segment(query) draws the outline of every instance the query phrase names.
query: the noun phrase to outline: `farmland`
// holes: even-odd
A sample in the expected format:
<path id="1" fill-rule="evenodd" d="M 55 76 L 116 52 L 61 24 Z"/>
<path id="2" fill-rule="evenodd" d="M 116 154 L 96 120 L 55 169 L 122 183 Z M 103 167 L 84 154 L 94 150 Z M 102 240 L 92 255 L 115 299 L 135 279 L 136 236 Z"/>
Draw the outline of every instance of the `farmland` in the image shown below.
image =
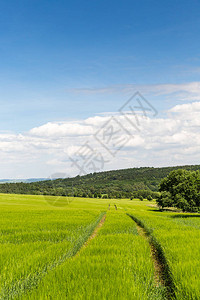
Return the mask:
<path id="1" fill-rule="evenodd" d="M 160 212 L 155 206 L 155 202 L 120 199 L 102 199 L 78 198 L 0 194 L 0 240 L 1 244 L 0 255 L 1 276 L 0 299 L 159 299 L 199 299 L 200 289 L 199 281 L 200 265 L 200 250 L 199 239 L 200 219 L 198 214 L 181 213 L 168 211 Z"/>

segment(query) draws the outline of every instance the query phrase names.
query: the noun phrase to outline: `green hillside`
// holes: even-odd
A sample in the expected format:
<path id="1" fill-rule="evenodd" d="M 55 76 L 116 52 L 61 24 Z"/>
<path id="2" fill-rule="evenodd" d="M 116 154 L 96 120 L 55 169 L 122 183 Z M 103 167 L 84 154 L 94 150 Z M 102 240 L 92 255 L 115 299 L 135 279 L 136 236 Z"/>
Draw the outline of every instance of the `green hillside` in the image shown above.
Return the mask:
<path id="1" fill-rule="evenodd" d="M 189 165 L 187 166 L 165 167 L 159 168 L 147 167 L 135 168 L 116 170 L 90 174 L 83 176 L 77 176 L 73 178 L 50 180 L 28 183 L 6 183 L 0 185 L 0 192 L 3 193 L 30 194 L 41 195 L 39 194 L 48 195 L 73 196 L 86 197 L 95 197 L 124 198 L 137 197 L 141 195 L 145 198 L 148 194 L 154 196 L 157 191 L 160 180 L 169 174 L 173 170 L 177 169 L 196 170 L 200 170 L 200 165 Z"/>

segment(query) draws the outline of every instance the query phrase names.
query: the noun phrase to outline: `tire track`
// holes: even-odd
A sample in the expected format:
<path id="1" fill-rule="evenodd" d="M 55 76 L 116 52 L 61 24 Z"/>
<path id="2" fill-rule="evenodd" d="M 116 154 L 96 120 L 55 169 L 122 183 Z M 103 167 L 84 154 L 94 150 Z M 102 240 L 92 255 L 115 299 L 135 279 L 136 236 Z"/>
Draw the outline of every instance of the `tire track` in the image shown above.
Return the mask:
<path id="1" fill-rule="evenodd" d="M 146 238 L 150 246 L 151 255 L 154 266 L 154 276 L 156 284 L 156 285 L 160 285 L 160 284 L 166 288 L 166 298 L 169 299 L 176 299 L 175 292 L 175 285 L 174 283 L 172 274 L 167 261 L 163 250 L 161 245 L 160 244 L 152 234 L 150 230 L 145 226 L 143 222 L 134 216 L 129 214 L 127 214 L 136 224 L 138 232 L 138 234 Z"/>
<path id="2" fill-rule="evenodd" d="M 90 241 L 96 237 L 98 233 L 98 232 L 103 225 L 105 221 L 106 217 L 106 214 L 103 215 L 103 216 L 96 227 L 95 228 L 93 232 L 89 237 L 87 240 L 79 250 L 74 257 L 75 259 L 80 253 L 80 252 L 84 250 L 84 248 L 85 248 L 89 245 Z"/>
<path id="3" fill-rule="evenodd" d="M 94 223 L 90 224 L 86 229 L 84 234 L 78 238 L 76 242 L 73 247 L 58 260 L 48 264 L 43 269 L 36 271 L 28 276 L 22 280 L 16 280 L 12 283 L 8 285 L 3 287 L 0 293 L 0 300 L 5 300 L 19 298 L 21 294 L 25 294 L 36 288 L 44 277 L 46 276 L 49 271 L 53 270 L 57 267 L 64 263 L 67 259 L 75 257 L 81 250 L 82 248 L 86 247 L 90 240 L 96 236 L 98 231 L 103 224 L 106 216 L 106 212 L 102 212 Z"/>

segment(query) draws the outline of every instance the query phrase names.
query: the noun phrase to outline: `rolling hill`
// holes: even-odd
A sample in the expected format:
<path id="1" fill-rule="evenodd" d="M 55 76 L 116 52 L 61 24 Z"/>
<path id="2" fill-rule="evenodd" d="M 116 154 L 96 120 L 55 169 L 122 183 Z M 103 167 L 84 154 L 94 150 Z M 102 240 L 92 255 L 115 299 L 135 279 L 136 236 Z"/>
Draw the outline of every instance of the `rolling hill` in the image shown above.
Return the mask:
<path id="1" fill-rule="evenodd" d="M 165 177 L 173 170 L 178 169 L 195 170 L 200 170 L 200 165 L 185 165 L 187 166 L 164 167 L 158 168 L 150 167 L 132 168 L 101 172 L 88 174 L 84 176 L 78 176 L 71 178 L 49 180 L 27 183 L 22 182 L 18 183 L 2 183 L 0 186 L 0 193 L 9 193 L 24 194 L 69 196 L 90 197 L 100 197 L 102 196 L 110 198 L 127 198 L 141 196 L 145 197 L 148 195 L 154 196 L 157 191 L 161 179 Z"/>

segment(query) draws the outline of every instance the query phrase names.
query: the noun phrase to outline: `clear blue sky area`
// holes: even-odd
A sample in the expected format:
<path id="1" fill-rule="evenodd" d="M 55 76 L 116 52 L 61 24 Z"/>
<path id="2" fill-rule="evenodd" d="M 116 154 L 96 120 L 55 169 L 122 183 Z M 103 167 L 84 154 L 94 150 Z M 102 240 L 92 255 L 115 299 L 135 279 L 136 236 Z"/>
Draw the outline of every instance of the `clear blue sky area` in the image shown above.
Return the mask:
<path id="1" fill-rule="evenodd" d="M 200 70 L 200 1 L 195 0 L 185 1 L 153 1 L 147 0 L 133 1 L 108 1 L 100 0 L 84 1 L 36 0 L 18 1 L 0 1 L 0 130 L 6 130 L 18 132 L 25 131 L 50 121 L 54 121 L 84 118 L 103 112 L 116 110 L 126 98 L 121 99 L 119 95 L 79 93 L 70 89 L 86 88 L 93 89 L 119 85 L 136 84 L 148 85 L 155 84 L 177 84 L 198 81 Z M 158 107 L 162 109 L 162 104 Z"/>

